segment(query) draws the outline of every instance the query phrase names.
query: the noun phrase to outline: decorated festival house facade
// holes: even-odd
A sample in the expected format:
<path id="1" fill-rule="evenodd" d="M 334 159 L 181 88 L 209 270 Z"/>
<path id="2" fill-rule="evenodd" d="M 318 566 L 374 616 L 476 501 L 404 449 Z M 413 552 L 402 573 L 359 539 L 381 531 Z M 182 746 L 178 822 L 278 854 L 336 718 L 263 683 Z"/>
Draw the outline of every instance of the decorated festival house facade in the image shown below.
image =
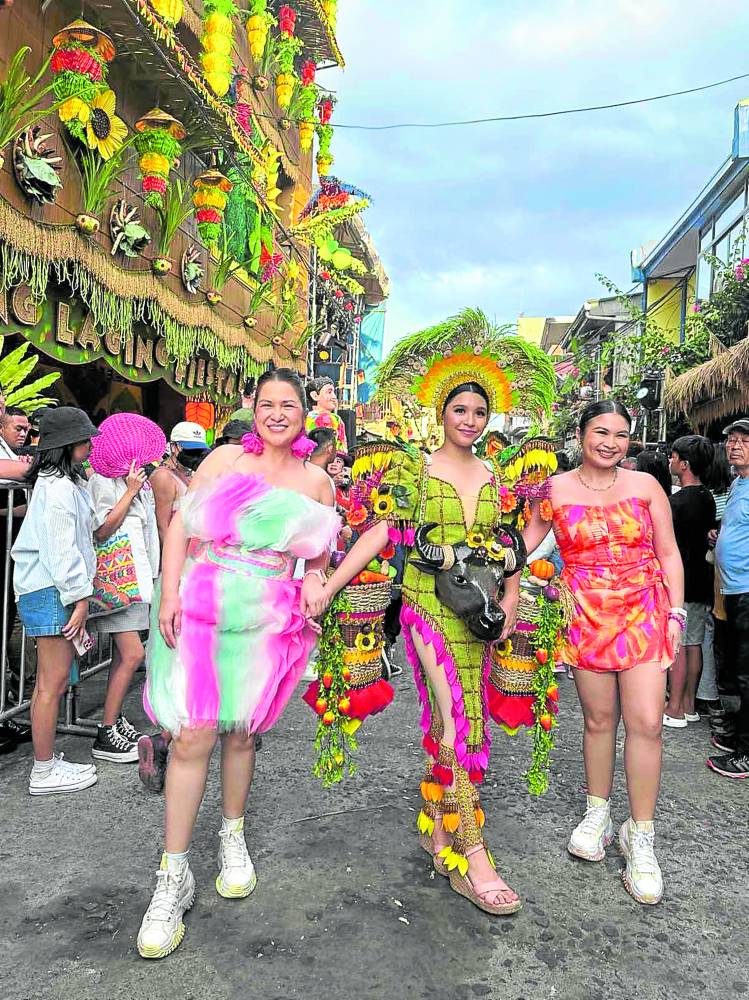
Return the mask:
<path id="1" fill-rule="evenodd" d="M 323 88 L 319 70 L 344 63 L 335 36 L 336 0 L 299 0 L 289 5 L 267 0 L 186 0 L 114 0 L 106 5 L 18 0 L 0 9 L 0 155 L 0 334 L 5 336 L 3 353 L 26 341 L 40 357 L 37 372 L 60 371 L 60 379 L 47 391 L 64 403 L 84 407 L 96 420 L 115 410 L 139 410 L 167 427 L 185 415 L 213 428 L 238 404 L 247 381 L 272 364 L 310 373 L 310 337 L 338 318 L 355 330 L 360 321 L 368 270 L 334 235 L 369 204 L 365 194 L 331 176 L 335 96 Z"/>

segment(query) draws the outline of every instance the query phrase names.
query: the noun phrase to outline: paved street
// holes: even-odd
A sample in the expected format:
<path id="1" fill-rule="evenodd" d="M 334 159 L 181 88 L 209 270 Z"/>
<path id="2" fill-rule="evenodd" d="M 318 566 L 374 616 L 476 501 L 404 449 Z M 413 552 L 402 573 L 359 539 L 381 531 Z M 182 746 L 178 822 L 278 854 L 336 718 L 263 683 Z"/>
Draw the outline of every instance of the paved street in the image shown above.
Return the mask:
<path id="1" fill-rule="evenodd" d="M 524 897 L 525 907 L 517 917 L 491 919 L 451 892 L 418 848 L 414 827 L 421 762 L 413 685 L 405 675 L 397 680 L 396 703 L 386 714 L 362 727 L 359 775 L 343 787 L 323 793 L 310 775 L 313 716 L 297 698 L 262 750 L 248 824 L 250 849 L 259 872 L 259 887 L 249 901 L 220 900 L 214 888 L 219 792 L 215 763 L 191 858 L 200 893 L 188 918 L 186 940 L 175 956 L 150 964 L 137 957 L 134 940 L 160 854 L 162 802 L 141 790 L 134 767 L 101 766 L 99 785 L 80 795 L 31 799 L 26 792 L 29 759 L 2 758 L 0 826 L 0 996 L 5 1000 L 118 1000 L 276 998 L 455 1000 L 478 997 L 524 1000 L 528 997 L 597 1000 L 728 998 L 749 994 L 744 942 L 748 901 L 746 870 L 748 784 L 723 781 L 706 770 L 707 725 L 666 733 L 666 769 L 657 844 L 666 882 L 666 901 L 655 909 L 636 906 L 619 880 L 620 860 L 613 848 L 601 866 L 576 862 L 565 853 L 566 836 L 582 805 L 581 719 L 571 682 L 564 685 L 553 789 L 540 802 L 528 799 L 520 777 L 527 750 L 526 740 L 496 737 L 491 777 L 483 797 L 490 840 L 504 876 Z M 65 739 L 63 747 L 70 758 L 83 759 L 89 747 L 85 740 Z M 615 819 L 626 816 L 621 779 L 615 792 Z"/>

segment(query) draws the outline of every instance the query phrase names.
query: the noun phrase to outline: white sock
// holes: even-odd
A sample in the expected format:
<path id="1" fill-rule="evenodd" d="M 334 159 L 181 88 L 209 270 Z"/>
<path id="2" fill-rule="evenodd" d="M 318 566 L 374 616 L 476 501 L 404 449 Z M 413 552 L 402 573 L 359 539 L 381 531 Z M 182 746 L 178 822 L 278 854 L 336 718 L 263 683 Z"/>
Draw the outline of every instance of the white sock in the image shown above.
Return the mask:
<path id="1" fill-rule="evenodd" d="M 597 796 L 591 795 L 587 795 L 588 805 L 596 807 L 609 806 L 609 800 Z"/>
<path id="2" fill-rule="evenodd" d="M 33 770 L 33 774 L 38 777 L 44 777 L 52 771 L 55 761 L 54 754 L 49 760 L 41 761 L 34 758 Z"/>
<path id="3" fill-rule="evenodd" d="M 222 823 L 221 832 L 227 832 L 239 833 L 243 832 L 244 826 L 244 816 L 237 818 L 232 818 L 222 817 Z"/>
<path id="4" fill-rule="evenodd" d="M 164 851 L 162 858 L 162 868 L 175 874 L 181 872 L 187 863 L 188 851 L 171 853 Z"/>

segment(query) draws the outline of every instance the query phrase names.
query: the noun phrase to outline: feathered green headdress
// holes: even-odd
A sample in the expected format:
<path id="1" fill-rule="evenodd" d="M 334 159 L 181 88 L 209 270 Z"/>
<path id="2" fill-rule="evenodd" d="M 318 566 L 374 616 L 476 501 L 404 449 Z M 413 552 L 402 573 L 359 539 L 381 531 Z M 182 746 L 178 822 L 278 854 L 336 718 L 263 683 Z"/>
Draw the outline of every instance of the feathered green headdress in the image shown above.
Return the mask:
<path id="1" fill-rule="evenodd" d="M 535 424 L 550 414 L 556 386 L 555 372 L 548 356 L 540 349 L 520 338 L 509 334 L 510 326 L 493 324 L 479 309 L 467 309 L 446 322 L 411 335 L 398 343 L 378 369 L 375 377 L 378 398 L 394 396 L 420 406 L 434 408 L 440 417 L 447 395 L 458 385 L 468 382 L 478 383 L 486 391 L 493 413 L 511 412 L 530 416 Z"/>

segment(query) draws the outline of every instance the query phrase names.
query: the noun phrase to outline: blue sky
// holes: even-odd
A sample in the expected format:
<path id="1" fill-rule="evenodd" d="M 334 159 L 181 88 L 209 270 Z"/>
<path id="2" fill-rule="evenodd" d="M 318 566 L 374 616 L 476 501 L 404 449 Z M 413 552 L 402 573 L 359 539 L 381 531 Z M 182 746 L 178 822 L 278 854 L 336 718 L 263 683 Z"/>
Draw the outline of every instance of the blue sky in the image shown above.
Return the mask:
<path id="1" fill-rule="evenodd" d="M 630 249 L 663 235 L 730 151 L 733 106 L 749 93 L 749 79 L 702 93 L 631 108 L 544 120 L 449 129 L 372 132 L 340 130 L 336 133 L 334 174 L 369 191 L 375 201 L 365 217 L 392 282 L 385 345 L 469 306 L 479 306 L 499 321 L 514 321 L 518 315 L 574 314 L 585 300 L 603 293 L 594 276 L 599 271 L 628 287 Z M 339 0 L 339 39 L 347 61 L 345 72 L 325 71 L 319 80 L 340 93 L 334 122 L 372 124 L 485 117 L 617 101 L 691 87 L 748 71 L 749 8 L 734 2 L 682 0 L 535 0 L 531 3 L 452 0 Z"/>

